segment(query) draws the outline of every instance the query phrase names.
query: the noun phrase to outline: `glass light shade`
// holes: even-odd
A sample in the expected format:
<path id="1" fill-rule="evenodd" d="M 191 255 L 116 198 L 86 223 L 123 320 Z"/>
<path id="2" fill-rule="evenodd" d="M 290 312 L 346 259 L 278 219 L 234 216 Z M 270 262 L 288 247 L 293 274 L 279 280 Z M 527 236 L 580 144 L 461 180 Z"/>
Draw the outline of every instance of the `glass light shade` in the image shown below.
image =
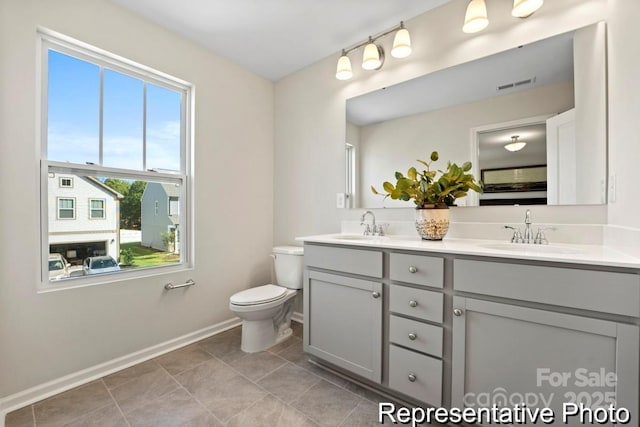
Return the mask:
<path id="1" fill-rule="evenodd" d="M 393 47 L 391 51 L 391 55 L 396 58 L 402 58 L 406 57 L 410 55 L 412 50 L 411 45 L 410 35 L 407 29 L 401 27 L 396 33 L 394 37 Z"/>
<path id="2" fill-rule="evenodd" d="M 474 33 L 482 30 L 487 27 L 489 22 L 488 20 L 486 6 L 484 0 L 471 0 L 467 7 L 464 24 L 462 30 L 466 33 Z"/>
<path id="3" fill-rule="evenodd" d="M 517 17 L 524 18 L 529 16 L 539 9 L 543 4 L 545 0 L 514 0 L 512 12 L 512 16 Z"/>
<path id="4" fill-rule="evenodd" d="M 343 54 L 339 59 L 337 64 L 336 77 L 339 80 L 347 80 L 351 78 L 353 74 L 352 73 L 351 63 L 349 57 Z"/>
<path id="5" fill-rule="evenodd" d="M 504 146 L 505 149 L 511 152 L 514 152 L 518 151 L 522 149 L 526 146 L 527 142 L 522 141 L 518 141 L 518 137 L 516 136 L 517 137 L 512 137 L 512 142 L 509 143 Z"/>
<path id="6" fill-rule="evenodd" d="M 378 46 L 374 43 L 370 43 L 365 46 L 363 57 L 362 68 L 366 70 L 374 70 L 378 69 L 382 66 L 382 62 L 380 56 L 380 52 Z"/>

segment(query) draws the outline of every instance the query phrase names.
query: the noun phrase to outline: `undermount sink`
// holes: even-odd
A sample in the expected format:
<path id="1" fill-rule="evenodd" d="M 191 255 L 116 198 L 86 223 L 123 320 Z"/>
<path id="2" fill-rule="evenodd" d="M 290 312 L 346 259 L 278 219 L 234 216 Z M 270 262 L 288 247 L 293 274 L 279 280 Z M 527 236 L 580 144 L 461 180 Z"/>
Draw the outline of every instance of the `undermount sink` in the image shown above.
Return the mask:
<path id="1" fill-rule="evenodd" d="M 487 249 L 498 250 L 502 251 L 522 253 L 558 254 L 580 254 L 585 252 L 576 248 L 559 247 L 552 245 L 523 244 L 513 243 L 493 243 L 491 244 L 483 244 L 478 246 Z"/>

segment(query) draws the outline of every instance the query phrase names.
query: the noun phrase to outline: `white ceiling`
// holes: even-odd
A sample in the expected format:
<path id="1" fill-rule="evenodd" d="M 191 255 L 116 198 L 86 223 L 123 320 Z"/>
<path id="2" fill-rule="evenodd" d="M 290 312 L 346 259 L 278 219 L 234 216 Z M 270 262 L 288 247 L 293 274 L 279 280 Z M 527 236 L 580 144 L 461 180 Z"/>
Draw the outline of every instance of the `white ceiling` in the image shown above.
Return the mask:
<path id="1" fill-rule="evenodd" d="M 185 1 L 167 0 L 111 0 L 168 29 L 186 37 L 270 80 L 276 81 L 319 60 L 366 39 L 370 35 L 374 35 L 449 1 L 445 0 L 189 0 Z"/>

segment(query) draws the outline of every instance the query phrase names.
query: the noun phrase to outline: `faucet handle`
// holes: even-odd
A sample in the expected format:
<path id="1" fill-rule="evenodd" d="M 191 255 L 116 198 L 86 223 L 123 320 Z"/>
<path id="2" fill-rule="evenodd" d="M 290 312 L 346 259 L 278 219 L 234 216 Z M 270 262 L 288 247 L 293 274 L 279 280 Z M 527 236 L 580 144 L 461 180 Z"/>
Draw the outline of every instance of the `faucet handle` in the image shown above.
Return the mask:
<path id="1" fill-rule="evenodd" d="M 375 224 L 373 225 L 372 234 L 374 235 L 381 236 L 385 236 L 385 232 L 386 228 L 390 225 L 387 223 L 378 223 L 380 224 Z"/>
<path id="2" fill-rule="evenodd" d="M 362 224 L 360 225 L 364 225 L 364 230 L 363 235 L 367 236 L 371 234 L 372 232 L 370 224 Z"/>
<path id="3" fill-rule="evenodd" d="M 524 243 L 524 240 L 521 232 L 519 228 L 511 226 L 505 225 L 504 228 L 513 230 L 514 231 L 513 235 L 511 239 L 511 243 Z"/>
<path id="4" fill-rule="evenodd" d="M 556 228 L 554 227 L 539 227 L 536 235 L 534 240 L 534 244 L 539 244 L 546 245 L 549 243 L 544 232 L 546 230 L 556 230 Z"/>

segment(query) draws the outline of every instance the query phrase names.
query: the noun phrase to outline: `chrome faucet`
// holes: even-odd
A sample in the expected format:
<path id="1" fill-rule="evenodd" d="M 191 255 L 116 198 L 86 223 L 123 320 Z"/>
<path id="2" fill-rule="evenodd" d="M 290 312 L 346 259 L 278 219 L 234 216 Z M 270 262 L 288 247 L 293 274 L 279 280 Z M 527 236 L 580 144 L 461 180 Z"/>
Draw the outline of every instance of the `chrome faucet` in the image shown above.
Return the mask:
<path id="1" fill-rule="evenodd" d="M 365 227 L 363 234 L 366 235 L 371 235 L 371 234 L 375 235 L 377 232 L 377 228 L 375 218 L 375 216 L 373 212 L 369 210 L 367 210 L 362 214 L 361 219 L 361 225 L 364 225 Z M 371 225 L 367 224 L 365 224 L 365 220 L 367 215 L 371 215 L 372 221 Z"/>
<path id="2" fill-rule="evenodd" d="M 373 212 L 368 210 L 362 214 L 361 219 L 361 225 L 365 226 L 363 234 L 367 236 L 369 235 L 378 236 L 384 236 L 384 224 L 376 224 L 375 216 Z M 366 224 L 365 221 L 367 215 L 370 215 L 372 220 L 371 224 Z"/>
<path id="3" fill-rule="evenodd" d="M 521 233 L 519 228 L 506 225 L 504 227 L 514 231 L 511 241 L 513 243 L 536 244 L 545 245 L 549 243 L 544 232 L 546 230 L 555 230 L 555 227 L 539 227 L 537 233 L 534 238 L 532 229 L 531 212 L 527 208 L 525 216 L 525 229 L 524 233 Z"/>
<path id="4" fill-rule="evenodd" d="M 531 213 L 529 209 L 526 210 L 525 219 L 525 229 L 523 237 L 523 243 L 527 244 L 530 243 L 534 243 L 534 239 L 532 230 L 531 229 Z"/>

